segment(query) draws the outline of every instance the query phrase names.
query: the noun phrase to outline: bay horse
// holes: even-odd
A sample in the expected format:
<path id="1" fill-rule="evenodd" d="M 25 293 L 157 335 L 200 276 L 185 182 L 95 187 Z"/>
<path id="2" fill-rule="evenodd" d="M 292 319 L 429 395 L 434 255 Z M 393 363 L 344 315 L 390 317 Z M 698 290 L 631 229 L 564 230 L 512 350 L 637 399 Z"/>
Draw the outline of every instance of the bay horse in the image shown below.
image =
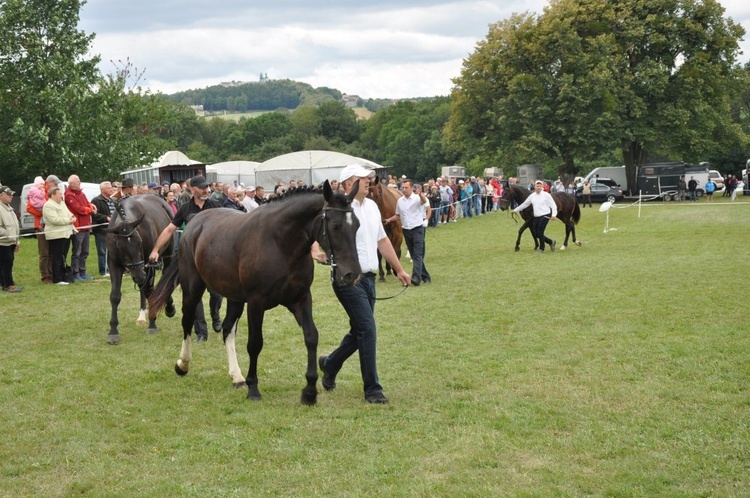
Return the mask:
<path id="1" fill-rule="evenodd" d="M 580 241 L 576 241 L 575 226 L 580 219 L 580 208 L 575 198 L 571 195 L 565 192 L 552 192 L 551 195 L 555 202 L 558 211 L 557 218 L 565 224 L 566 229 L 564 242 L 560 249 L 565 250 L 568 244 L 569 238 L 572 234 L 573 243 L 579 246 L 581 245 Z M 504 189 L 499 202 L 500 208 L 503 211 L 514 208 L 524 202 L 531 193 L 530 191 L 517 185 L 511 185 Z M 519 229 L 515 249 L 517 253 L 520 249 L 520 242 L 522 234 L 530 226 L 533 219 L 533 207 L 529 206 L 520 213 L 524 223 Z M 536 249 L 540 244 L 532 232 Z"/>
<path id="2" fill-rule="evenodd" d="M 392 217 L 395 213 L 397 201 L 402 196 L 398 189 L 385 186 L 379 181 L 371 184 L 368 194 L 369 198 L 376 202 L 380 211 L 382 220 Z M 401 256 L 401 248 L 404 238 L 402 225 L 400 219 L 397 219 L 392 222 L 384 225 L 385 232 L 393 247 L 399 260 Z M 385 281 L 385 275 L 395 275 L 389 263 L 385 262 L 385 271 L 384 273 L 381 253 L 378 251 L 378 267 L 379 281 Z"/>
<path id="3" fill-rule="evenodd" d="M 161 232 L 172 220 L 172 211 L 167 202 L 157 195 L 139 195 L 115 200 L 115 211 L 106 230 L 107 235 L 106 240 L 111 289 L 110 294 L 111 311 L 110 328 L 107 338 L 107 343 L 113 345 L 119 344 L 120 338 L 118 327 L 119 322 L 117 313 L 122 294 L 121 287 L 124 274 L 128 272 L 139 289 L 140 297 L 140 311 L 136 325 L 146 325 L 146 309 L 147 299 L 154 287 L 155 267 L 145 264 Z M 163 264 L 168 265 L 171 260 L 172 243 L 163 250 Z M 154 319 L 150 319 L 148 329 L 150 333 L 159 332 Z M 167 304 L 166 316 L 173 316 L 175 312 L 171 299 Z"/>
<path id="4" fill-rule="evenodd" d="M 258 357 L 263 347 L 263 321 L 265 311 L 282 304 L 291 312 L 302 329 L 307 353 L 306 387 L 302 390 L 301 402 L 312 406 L 317 400 L 317 355 L 318 331 L 313 321 L 311 287 L 314 275 L 314 265 L 310 250 L 316 240 L 326 253 L 332 269 L 332 280 L 338 285 L 353 285 L 361 276 L 355 238 L 359 223 L 351 208 L 351 202 L 360 187 L 357 182 L 349 195 L 333 192 L 327 180 L 322 189 L 306 188 L 291 189 L 249 213 L 228 209 L 209 209 L 198 214 L 187 224 L 180 240 L 177 259 L 166 271 L 149 300 L 149 317 L 154 318 L 179 283 L 182 290 L 182 317 L 183 339 L 180 355 L 174 368 L 180 377 L 188 373 L 192 356 L 190 336 L 197 304 L 208 286 L 227 299 L 226 317 L 223 322 L 223 338 L 227 354 L 230 377 L 235 387 L 248 387 L 247 400 L 261 400 L 257 372 Z M 250 360 L 247 378 L 242 377 L 239 367 L 235 347 L 237 325 L 246 304 L 249 334 L 247 348 Z"/>

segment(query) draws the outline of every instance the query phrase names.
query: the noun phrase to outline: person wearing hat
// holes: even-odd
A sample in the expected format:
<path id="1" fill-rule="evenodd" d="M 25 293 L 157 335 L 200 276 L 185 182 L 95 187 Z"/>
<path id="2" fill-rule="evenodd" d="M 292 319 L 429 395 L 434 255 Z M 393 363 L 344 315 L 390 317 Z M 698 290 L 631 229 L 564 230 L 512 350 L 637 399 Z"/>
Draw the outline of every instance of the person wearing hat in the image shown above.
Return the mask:
<path id="1" fill-rule="evenodd" d="M 159 236 L 149 256 L 149 262 L 154 264 L 158 261 L 161 250 L 173 240 L 173 236 L 178 229 L 183 228 L 196 215 L 206 209 L 222 207 L 217 202 L 210 198 L 208 193 L 209 183 L 203 176 L 196 176 L 190 179 L 190 189 L 192 193 L 192 198 L 180 206 L 171 223 L 167 225 Z M 215 332 L 220 332 L 222 328 L 222 322 L 219 315 L 222 297 L 208 288 L 210 296 L 209 302 L 213 328 Z M 208 333 L 202 301 L 199 302 L 196 308 L 195 329 L 197 342 L 207 341 Z"/>
<path id="2" fill-rule="evenodd" d="M 133 195 L 134 195 L 135 183 L 132 178 L 124 178 L 121 184 L 121 194 L 120 199 L 124 199 Z"/>
<path id="3" fill-rule="evenodd" d="M 240 195 L 241 190 L 238 190 L 238 195 L 242 204 L 243 204 L 245 208 L 248 213 L 255 209 L 259 206 L 255 199 L 255 187 L 251 185 L 244 188 L 244 192 Z"/>
<path id="4" fill-rule="evenodd" d="M 378 268 L 378 251 L 391 265 L 402 284 L 408 286 L 411 280 L 409 274 L 405 272 L 384 230 L 379 209 L 374 201 L 366 197 L 371 180 L 375 178 L 375 172 L 355 163 L 347 166 L 341 171 L 339 179 L 347 196 L 351 193 L 356 182 L 359 181 L 359 187 L 351 205 L 360 225 L 356 235 L 356 242 L 362 274 L 356 285 L 340 287 L 333 283 L 333 290 L 349 317 L 350 329 L 336 349 L 328 355 L 319 357 L 319 366 L 323 374 L 322 384 L 325 390 L 333 390 L 336 386 L 336 376 L 346 360 L 358 350 L 365 401 L 372 404 L 383 404 L 388 402 L 378 378 L 376 360 L 376 346 L 377 334 L 374 316 L 375 296 L 375 273 Z M 326 262 L 327 256 L 315 242 L 311 250 L 312 257 L 320 262 Z"/>
<path id="5" fill-rule="evenodd" d="M 535 183 L 535 191 L 530 194 L 525 201 L 512 211 L 519 213 L 531 205 L 533 208 L 533 218 L 531 228 L 533 234 L 539 241 L 539 251 L 544 253 L 545 247 L 545 243 L 550 246 L 550 251 L 554 253 L 556 242 L 545 236 L 546 226 L 550 220 L 555 220 L 557 215 L 557 207 L 550 193 L 544 191 L 544 182 L 538 179 Z"/>
<path id="6" fill-rule="evenodd" d="M 10 205 L 15 192 L 6 186 L 0 187 L 0 283 L 3 291 L 14 293 L 21 292 L 22 288 L 16 286 L 13 277 L 13 267 L 15 254 L 20 248 L 19 240 L 20 232 L 20 225 L 14 210 Z"/>

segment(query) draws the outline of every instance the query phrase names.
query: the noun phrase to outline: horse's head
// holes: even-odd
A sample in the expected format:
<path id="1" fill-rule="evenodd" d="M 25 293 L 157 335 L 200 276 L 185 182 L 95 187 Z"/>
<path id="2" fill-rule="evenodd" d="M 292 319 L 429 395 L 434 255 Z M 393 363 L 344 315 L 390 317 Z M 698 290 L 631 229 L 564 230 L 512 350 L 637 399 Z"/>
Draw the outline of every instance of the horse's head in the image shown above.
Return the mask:
<path id="1" fill-rule="evenodd" d="M 356 232 L 361 224 L 352 210 L 351 203 L 359 189 L 359 182 L 356 182 L 350 194 L 346 195 L 332 191 L 330 185 L 327 180 L 323 186 L 323 190 L 325 201 L 321 214 L 320 228 L 317 233 L 316 239 L 327 256 L 332 268 L 331 280 L 340 286 L 352 285 L 359 279 L 361 272 L 356 245 Z"/>
<path id="2" fill-rule="evenodd" d="M 499 204 L 499 208 L 503 211 L 507 210 L 511 207 L 511 203 L 513 198 L 512 188 L 513 187 L 509 186 L 503 190 L 502 194 L 500 197 L 498 204 Z"/>
<path id="3" fill-rule="evenodd" d="M 146 282 L 147 276 L 143 253 L 143 242 L 140 234 L 137 229 L 138 225 L 144 220 L 144 214 L 133 221 L 127 220 L 121 213 L 121 217 L 119 221 L 112 226 L 107 228 L 106 231 L 114 235 L 114 247 L 116 251 L 116 256 L 131 275 L 135 283 L 140 286 Z"/>

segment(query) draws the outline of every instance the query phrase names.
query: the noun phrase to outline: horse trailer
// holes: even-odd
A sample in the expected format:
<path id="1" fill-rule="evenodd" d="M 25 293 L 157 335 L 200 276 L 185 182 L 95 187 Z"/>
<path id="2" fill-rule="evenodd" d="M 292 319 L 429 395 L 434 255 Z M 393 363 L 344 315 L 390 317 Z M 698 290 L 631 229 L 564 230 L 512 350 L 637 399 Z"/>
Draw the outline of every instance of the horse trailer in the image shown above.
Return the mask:
<path id="1" fill-rule="evenodd" d="M 531 164 L 524 164 L 518 168 L 518 183 L 524 186 L 532 184 L 537 180 L 544 180 L 544 170 L 541 165 Z"/>
<path id="2" fill-rule="evenodd" d="M 666 200 L 677 199 L 678 185 L 680 177 L 684 177 L 686 184 L 690 181 L 691 177 L 699 183 L 695 194 L 699 197 L 705 194 L 705 185 L 708 180 L 709 174 L 707 165 L 695 165 L 682 162 L 673 162 L 671 163 L 657 163 L 641 165 L 638 171 L 638 190 L 641 194 L 651 196 L 658 196 Z"/>

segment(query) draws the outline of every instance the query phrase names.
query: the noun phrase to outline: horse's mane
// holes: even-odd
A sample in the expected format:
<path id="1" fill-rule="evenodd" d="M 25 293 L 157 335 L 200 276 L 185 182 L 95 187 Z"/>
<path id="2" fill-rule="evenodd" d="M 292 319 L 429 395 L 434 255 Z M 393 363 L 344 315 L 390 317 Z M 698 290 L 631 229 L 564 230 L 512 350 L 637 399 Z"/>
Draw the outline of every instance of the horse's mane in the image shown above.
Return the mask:
<path id="1" fill-rule="evenodd" d="M 323 192 L 322 186 L 315 187 L 311 186 L 305 186 L 301 187 L 297 187 L 285 190 L 281 195 L 277 195 L 269 198 L 268 203 L 276 203 L 301 194 L 312 194 L 310 193 L 322 194 Z"/>

